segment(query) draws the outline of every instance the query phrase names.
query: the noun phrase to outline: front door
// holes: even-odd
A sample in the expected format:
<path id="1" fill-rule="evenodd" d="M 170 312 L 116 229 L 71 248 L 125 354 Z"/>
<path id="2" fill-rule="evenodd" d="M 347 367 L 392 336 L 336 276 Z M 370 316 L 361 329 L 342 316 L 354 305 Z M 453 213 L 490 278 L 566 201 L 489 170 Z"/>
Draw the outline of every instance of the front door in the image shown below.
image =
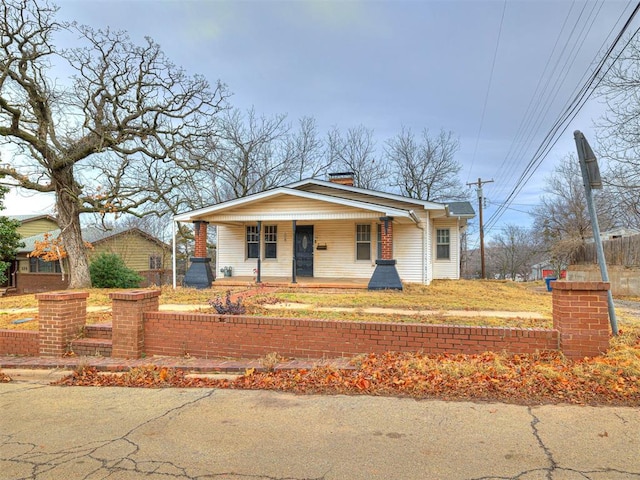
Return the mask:
<path id="1" fill-rule="evenodd" d="M 314 248 L 313 235 L 313 226 L 296 226 L 295 243 L 296 269 L 296 276 L 307 277 L 313 277 L 313 252 Z"/>

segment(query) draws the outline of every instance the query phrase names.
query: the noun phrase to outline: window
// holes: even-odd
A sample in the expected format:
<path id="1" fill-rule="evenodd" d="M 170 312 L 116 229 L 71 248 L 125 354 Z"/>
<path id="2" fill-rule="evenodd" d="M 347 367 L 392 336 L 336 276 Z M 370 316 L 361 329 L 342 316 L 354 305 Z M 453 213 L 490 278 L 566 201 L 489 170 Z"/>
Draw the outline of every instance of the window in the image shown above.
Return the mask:
<path id="1" fill-rule="evenodd" d="M 371 260 L 371 225 L 367 224 L 360 224 L 356 226 L 356 260 Z"/>
<path id="2" fill-rule="evenodd" d="M 272 225 L 270 226 L 265 226 L 264 229 L 265 253 L 265 258 L 277 258 L 277 226 Z"/>
<path id="3" fill-rule="evenodd" d="M 437 243 L 437 259 L 450 259 L 450 229 L 437 229 L 436 237 Z"/>
<path id="4" fill-rule="evenodd" d="M 377 228 L 377 259 L 382 259 L 382 231 L 383 225 L 378 223 Z"/>
<path id="5" fill-rule="evenodd" d="M 247 258 L 259 258 L 259 241 L 258 226 L 247 226 L 246 229 Z"/>
<path id="6" fill-rule="evenodd" d="M 162 269 L 162 259 L 161 255 L 150 255 L 149 258 L 149 269 L 152 270 L 157 270 Z"/>
<path id="7" fill-rule="evenodd" d="M 35 257 L 29 257 L 29 269 L 30 273 L 61 273 L 61 268 L 59 260 L 53 261 L 45 261 L 39 258 Z"/>

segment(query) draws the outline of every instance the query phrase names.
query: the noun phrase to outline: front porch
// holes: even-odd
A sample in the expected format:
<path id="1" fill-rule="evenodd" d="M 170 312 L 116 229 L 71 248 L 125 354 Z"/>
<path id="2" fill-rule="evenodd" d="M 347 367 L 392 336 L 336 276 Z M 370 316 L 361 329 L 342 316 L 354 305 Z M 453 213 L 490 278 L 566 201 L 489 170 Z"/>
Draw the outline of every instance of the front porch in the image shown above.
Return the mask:
<path id="1" fill-rule="evenodd" d="M 279 276 L 262 276 L 260 284 L 256 284 L 255 276 L 235 276 L 233 277 L 217 277 L 211 287 L 252 286 L 260 285 L 264 287 L 309 288 L 355 289 L 367 289 L 369 281 L 369 279 L 346 278 L 341 278 L 335 277 L 331 278 L 303 277 L 297 277 L 297 282 L 292 284 L 291 277 Z"/>

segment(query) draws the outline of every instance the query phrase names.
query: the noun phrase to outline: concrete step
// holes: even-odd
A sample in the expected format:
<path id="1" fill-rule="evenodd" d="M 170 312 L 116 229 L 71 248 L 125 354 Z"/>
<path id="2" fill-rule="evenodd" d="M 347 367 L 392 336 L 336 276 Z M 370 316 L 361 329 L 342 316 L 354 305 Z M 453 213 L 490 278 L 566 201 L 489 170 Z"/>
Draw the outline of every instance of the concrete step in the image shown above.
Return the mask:
<path id="1" fill-rule="evenodd" d="M 71 342 L 71 349 L 77 356 L 94 356 L 111 357 L 112 351 L 112 339 L 94 338 L 79 338 Z"/>
<path id="2" fill-rule="evenodd" d="M 107 339 L 112 339 L 112 323 L 105 323 L 102 324 L 85 325 L 84 330 L 84 338 Z"/>

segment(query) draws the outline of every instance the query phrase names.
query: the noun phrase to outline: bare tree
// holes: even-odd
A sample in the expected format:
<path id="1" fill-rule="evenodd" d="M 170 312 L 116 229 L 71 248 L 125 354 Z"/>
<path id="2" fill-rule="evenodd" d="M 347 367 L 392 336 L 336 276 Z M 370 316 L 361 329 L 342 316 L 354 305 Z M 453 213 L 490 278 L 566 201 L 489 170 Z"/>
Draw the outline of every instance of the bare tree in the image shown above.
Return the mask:
<path id="1" fill-rule="evenodd" d="M 312 117 L 303 117 L 298 124 L 298 130 L 289 135 L 286 140 L 286 147 L 287 155 L 290 160 L 291 166 L 290 171 L 291 181 L 296 181 L 305 179 L 322 177 L 326 178 L 331 168 L 331 160 L 324 157 L 324 144 L 318 134 L 316 120 Z"/>
<path id="2" fill-rule="evenodd" d="M 508 224 L 496 235 L 492 238 L 488 245 L 489 269 L 495 273 L 502 279 L 508 278 L 515 281 L 517 279 L 528 280 L 532 272 L 532 267 L 539 261 L 542 248 L 537 238 L 529 229 L 515 225 Z"/>
<path id="3" fill-rule="evenodd" d="M 585 240 L 592 237 L 592 227 L 587 207 L 583 183 L 578 160 L 572 155 L 568 155 L 557 165 L 552 173 L 547 179 L 545 190 L 546 194 L 541 197 L 541 203 L 533 211 L 535 231 L 541 236 L 550 260 L 555 265 L 566 266 L 570 258 L 577 249 L 584 244 Z M 599 223 L 601 230 L 608 230 L 616 225 L 614 212 L 610 207 L 610 197 L 606 191 L 597 193 L 595 200 Z"/>
<path id="4" fill-rule="evenodd" d="M 386 164 L 376 159 L 375 144 L 373 137 L 373 131 L 361 125 L 347 131 L 345 136 L 334 126 L 327 134 L 327 159 L 336 170 L 353 172 L 355 186 L 362 188 L 376 190 L 376 189 L 389 190 L 387 180 L 389 171 Z"/>
<path id="5" fill-rule="evenodd" d="M 0 138 L 13 155 L 10 165 L 0 165 L 0 173 L 13 178 L 20 187 L 41 192 L 54 192 L 56 212 L 61 229 L 61 236 L 70 261 L 70 288 L 90 286 L 89 268 L 80 230 L 80 214 L 87 212 L 135 212 L 144 205 L 173 202 L 174 187 L 182 182 L 181 173 L 194 166 L 188 153 L 209 135 L 211 119 L 223 106 L 226 89 L 219 83 L 212 87 L 202 76 L 190 76 L 167 59 L 158 45 L 148 38 L 144 45 L 134 45 L 125 33 L 94 29 L 76 24 L 56 21 L 57 9 L 45 0 L 4 0 L 0 9 Z M 54 36 L 62 31 L 74 33 L 80 46 L 67 50 L 55 47 Z M 51 77 L 54 66 L 74 72 L 67 82 L 59 82 Z"/>
<path id="6" fill-rule="evenodd" d="M 385 155 L 394 173 L 394 182 L 392 186 L 398 187 L 403 195 L 421 200 L 438 202 L 460 200 L 465 200 L 467 195 L 458 176 L 462 166 L 454 158 L 459 148 L 459 143 L 452 133 L 442 130 L 435 136 L 431 136 L 428 130 L 424 129 L 420 139 L 416 139 L 411 130 L 403 128 L 399 134 L 386 142 Z"/>
<path id="7" fill-rule="evenodd" d="M 603 116 L 599 122 L 597 135 L 599 154 L 609 160 L 609 168 L 603 178 L 603 182 L 610 187 L 617 211 L 621 216 L 622 223 L 626 226 L 640 226 L 640 70 L 638 66 L 640 59 L 640 37 L 633 37 L 612 65 L 600 83 L 599 92 L 607 107 Z"/>

